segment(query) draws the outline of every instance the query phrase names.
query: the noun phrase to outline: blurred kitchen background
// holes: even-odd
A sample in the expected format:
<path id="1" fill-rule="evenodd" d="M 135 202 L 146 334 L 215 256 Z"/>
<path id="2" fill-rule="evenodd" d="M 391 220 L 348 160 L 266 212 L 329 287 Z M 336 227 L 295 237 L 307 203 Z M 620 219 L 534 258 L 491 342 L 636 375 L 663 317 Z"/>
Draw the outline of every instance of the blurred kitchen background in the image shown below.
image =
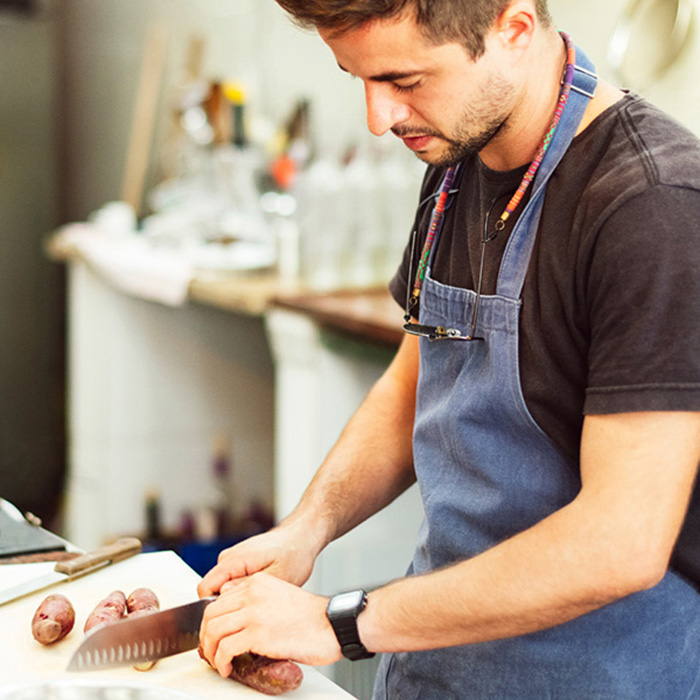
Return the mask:
<path id="1" fill-rule="evenodd" d="M 400 337 L 401 314 L 383 291 L 408 237 L 423 166 L 394 138 L 372 138 L 365 128 L 362 84 L 341 72 L 320 38 L 295 28 L 272 0 L 0 0 L 0 338 L 0 495 L 84 549 L 126 534 L 138 535 L 152 548 L 172 547 L 202 574 L 222 547 L 268 527 L 289 511 L 342 427 L 391 358 Z M 700 90 L 694 78 L 700 59 L 700 0 L 549 0 L 555 21 L 587 49 L 602 76 L 640 92 L 700 135 Z M 416 495 L 410 491 L 387 513 L 328 550 L 309 585 L 325 594 L 357 585 L 373 586 L 404 572 L 421 515 Z M 365 681 L 340 668 L 335 678 L 361 698 Z"/>

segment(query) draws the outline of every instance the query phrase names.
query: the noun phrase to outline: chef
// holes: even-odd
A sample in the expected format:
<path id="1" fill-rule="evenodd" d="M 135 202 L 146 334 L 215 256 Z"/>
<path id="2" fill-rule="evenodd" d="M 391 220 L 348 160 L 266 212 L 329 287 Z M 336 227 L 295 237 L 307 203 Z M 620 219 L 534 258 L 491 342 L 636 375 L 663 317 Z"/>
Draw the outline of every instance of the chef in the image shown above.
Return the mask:
<path id="1" fill-rule="evenodd" d="M 269 532 L 224 551 L 199 588 L 200 595 L 222 594 L 206 611 L 201 636 L 205 656 L 225 675 L 233 656 L 247 651 L 319 665 L 383 653 L 375 686 L 375 699 L 615 699 L 700 698 L 700 548 L 693 524 L 700 514 L 694 483 L 700 452 L 700 144 L 693 135 L 637 95 L 602 82 L 586 53 L 554 26 L 544 0 L 277 0 L 300 25 L 317 28 L 342 70 L 363 81 L 369 129 L 377 136 L 390 131 L 428 165 L 414 230 L 390 289 L 405 314 L 406 335 L 394 360 L 350 422 L 291 515 Z M 374 591 L 346 591 L 328 599 L 302 589 L 322 548 L 391 502 L 417 479 L 426 513 L 408 575 Z"/>

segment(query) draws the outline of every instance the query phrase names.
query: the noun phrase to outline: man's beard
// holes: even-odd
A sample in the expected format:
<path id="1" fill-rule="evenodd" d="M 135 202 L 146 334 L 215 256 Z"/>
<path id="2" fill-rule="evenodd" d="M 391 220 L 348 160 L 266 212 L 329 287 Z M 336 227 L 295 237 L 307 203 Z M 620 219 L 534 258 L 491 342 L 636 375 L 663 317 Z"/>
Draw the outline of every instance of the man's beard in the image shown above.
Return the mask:
<path id="1" fill-rule="evenodd" d="M 441 154 L 429 158 L 426 154 L 416 153 L 418 158 L 432 165 L 443 167 L 451 167 L 468 157 L 481 151 L 497 135 L 507 126 L 509 111 L 502 108 L 498 109 L 492 105 L 507 105 L 512 91 L 511 86 L 500 78 L 492 78 L 484 88 L 478 102 L 487 107 L 477 108 L 467 107 L 454 129 L 454 135 L 450 137 L 435 129 L 422 129 L 399 125 L 392 128 L 392 132 L 399 137 L 423 135 L 431 136 L 441 140 L 447 144 L 447 149 Z"/>
<path id="2" fill-rule="evenodd" d="M 502 129 L 506 125 L 507 117 L 502 119 L 493 121 L 478 133 L 462 139 L 457 138 L 453 139 L 449 139 L 443 136 L 441 137 L 448 145 L 447 150 L 437 158 L 430 161 L 430 164 L 442 167 L 452 167 L 461 161 L 481 151 Z"/>

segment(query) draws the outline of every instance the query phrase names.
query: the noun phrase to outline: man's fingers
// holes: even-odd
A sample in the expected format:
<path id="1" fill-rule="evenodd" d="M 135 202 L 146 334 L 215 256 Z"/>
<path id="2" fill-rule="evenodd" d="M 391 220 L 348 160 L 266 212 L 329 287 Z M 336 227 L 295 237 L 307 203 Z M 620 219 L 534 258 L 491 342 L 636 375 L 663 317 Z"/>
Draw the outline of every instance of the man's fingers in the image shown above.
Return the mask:
<path id="1" fill-rule="evenodd" d="M 230 635 L 220 640 L 213 659 L 213 665 L 222 677 L 228 677 L 232 670 L 232 662 L 233 658 L 249 651 L 248 646 L 244 640 L 245 635 L 241 633 L 242 634 Z"/>
<path id="2" fill-rule="evenodd" d="M 200 631 L 200 641 L 203 652 L 208 661 L 221 672 L 223 668 L 220 655 L 217 663 L 218 648 L 223 640 L 242 631 L 245 626 L 240 601 L 229 594 L 210 604 L 205 610 Z M 234 657 L 229 657 L 228 662 Z"/>
<path id="3" fill-rule="evenodd" d="M 214 595 L 219 593 L 222 587 L 231 577 L 229 573 L 224 569 L 217 566 L 208 572 L 200 582 L 197 587 L 197 591 L 200 598 Z"/>
<path id="4" fill-rule="evenodd" d="M 252 572 L 248 570 L 256 568 L 246 563 L 246 559 L 242 556 L 237 556 L 233 553 L 225 557 L 219 557 L 219 561 L 204 577 L 198 586 L 198 592 L 201 597 L 217 594 L 221 591 L 221 588 L 226 582 L 247 576 Z"/>

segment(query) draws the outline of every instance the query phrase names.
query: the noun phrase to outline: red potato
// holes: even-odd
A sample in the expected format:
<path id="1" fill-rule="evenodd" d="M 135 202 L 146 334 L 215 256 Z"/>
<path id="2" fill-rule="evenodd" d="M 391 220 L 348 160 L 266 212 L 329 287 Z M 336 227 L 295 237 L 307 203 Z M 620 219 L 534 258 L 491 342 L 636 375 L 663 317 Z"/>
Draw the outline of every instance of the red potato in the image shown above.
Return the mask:
<path id="1" fill-rule="evenodd" d="M 233 668 L 229 677 L 268 695 L 279 695 L 296 689 L 301 685 L 303 678 L 303 673 L 300 667 L 292 661 L 272 659 L 252 653 L 248 653 L 234 657 L 232 661 Z"/>
<path id="2" fill-rule="evenodd" d="M 300 667 L 292 661 L 273 659 L 253 653 L 247 653 L 232 658 L 232 671 L 228 677 L 267 695 L 276 696 L 296 689 L 301 685 L 303 678 L 303 673 Z M 199 651 L 200 657 L 206 660 L 200 646 Z"/>
<path id="3" fill-rule="evenodd" d="M 126 602 L 127 610 L 127 614 L 131 617 L 134 613 L 142 611 L 152 612 L 160 610 L 160 604 L 157 596 L 151 589 L 143 587 L 135 590 L 130 594 Z"/>
<path id="4" fill-rule="evenodd" d="M 98 604 L 89 615 L 84 626 L 84 632 L 86 633 L 98 627 L 113 623 L 118 621 L 124 617 L 127 609 L 127 600 L 125 595 L 122 591 L 116 590 Z"/>
<path id="5" fill-rule="evenodd" d="M 157 596 L 151 589 L 145 588 L 138 588 L 130 594 L 126 602 L 127 610 L 127 617 L 131 619 L 151 614 L 158 611 L 161 607 Z M 134 664 L 133 668 L 138 671 L 147 671 L 151 669 L 156 665 L 157 660 Z"/>
<path id="6" fill-rule="evenodd" d="M 44 645 L 52 644 L 62 639 L 72 630 L 75 620 L 75 612 L 71 603 L 65 596 L 58 594 L 53 594 L 44 599 L 34 614 L 31 625 L 32 633 L 35 640 Z"/>

